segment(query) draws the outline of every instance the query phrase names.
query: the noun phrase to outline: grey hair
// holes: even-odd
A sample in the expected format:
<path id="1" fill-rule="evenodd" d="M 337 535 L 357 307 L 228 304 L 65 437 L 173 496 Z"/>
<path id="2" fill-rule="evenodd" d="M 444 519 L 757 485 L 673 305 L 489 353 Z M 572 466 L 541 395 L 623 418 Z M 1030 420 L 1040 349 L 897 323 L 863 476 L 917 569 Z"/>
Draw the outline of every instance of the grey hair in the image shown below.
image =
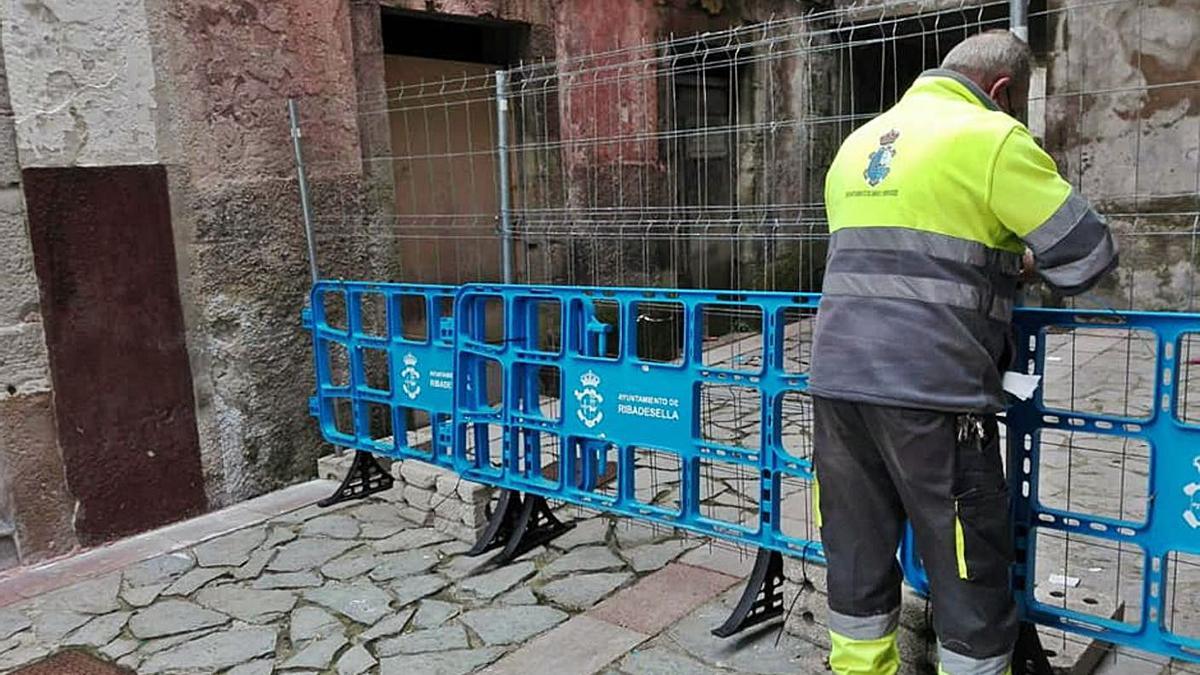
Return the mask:
<path id="1" fill-rule="evenodd" d="M 999 77 L 1010 76 L 1015 83 L 1022 84 L 1029 81 L 1032 64 L 1032 51 L 1028 44 L 1006 30 L 991 30 L 970 37 L 955 46 L 946 56 L 941 65 L 945 69 L 952 70 L 966 76 L 984 88 Z"/>

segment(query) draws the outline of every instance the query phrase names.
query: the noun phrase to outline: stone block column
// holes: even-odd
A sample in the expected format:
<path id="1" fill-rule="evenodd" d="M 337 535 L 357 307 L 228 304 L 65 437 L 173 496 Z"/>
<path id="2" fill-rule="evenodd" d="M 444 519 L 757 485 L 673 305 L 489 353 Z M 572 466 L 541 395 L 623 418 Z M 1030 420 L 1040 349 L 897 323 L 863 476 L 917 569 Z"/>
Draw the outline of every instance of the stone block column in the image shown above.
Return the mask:
<path id="1" fill-rule="evenodd" d="M 2 39 L 0 35 L 0 569 L 64 553 L 76 545 L 72 519 L 74 502 L 67 490 L 61 453 L 57 440 L 46 343 L 44 333 L 16 149 L 15 118 L 10 102 Z"/>

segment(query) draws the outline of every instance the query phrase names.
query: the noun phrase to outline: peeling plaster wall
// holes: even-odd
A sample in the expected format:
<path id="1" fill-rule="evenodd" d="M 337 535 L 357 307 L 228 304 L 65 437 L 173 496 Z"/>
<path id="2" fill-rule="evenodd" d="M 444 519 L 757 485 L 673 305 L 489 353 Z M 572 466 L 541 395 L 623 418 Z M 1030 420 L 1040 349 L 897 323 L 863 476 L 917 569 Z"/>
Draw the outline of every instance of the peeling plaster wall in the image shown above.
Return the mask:
<path id="1" fill-rule="evenodd" d="M 1196 246 L 1195 217 L 1174 214 L 1200 209 L 1200 91 L 1200 41 L 1196 40 L 1196 17 L 1200 15 L 1200 0 L 1163 0 L 1140 8 L 1138 3 L 1105 3 L 1061 13 L 1050 26 L 1051 51 L 1047 66 L 1046 143 L 1065 175 L 1109 214 L 1112 227 L 1121 235 L 1122 263 L 1117 275 L 1101 292 L 1112 305 L 1159 310 L 1196 309 L 1200 260 Z M 1067 6 L 1060 0 L 1053 0 L 1051 9 Z"/>
<path id="2" fill-rule="evenodd" d="M 1065 174 L 1077 178 L 1084 193 L 1107 200 L 1127 199 L 1133 195 L 1167 195 L 1194 192 L 1197 186 L 1197 167 L 1200 139 L 1200 104 L 1196 86 L 1163 86 L 1200 79 L 1200 44 L 1196 40 L 1195 20 L 1200 13 L 1200 0 L 1177 0 L 1139 9 L 1137 4 L 1109 3 L 1067 13 L 1065 21 L 1055 21 L 1047 81 L 1052 97 L 1047 105 L 1048 143 L 1054 146 Z"/>
<path id="3" fill-rule="evenodd" d="M 155 163 L 158 159 L 155 122 L 154 75 L 146 16 L 142 0 L 25 0 L 5 3 L 7 12 L 2 28 L 12 105 L 16 120 L 18 146 L 22 167 Z"/>

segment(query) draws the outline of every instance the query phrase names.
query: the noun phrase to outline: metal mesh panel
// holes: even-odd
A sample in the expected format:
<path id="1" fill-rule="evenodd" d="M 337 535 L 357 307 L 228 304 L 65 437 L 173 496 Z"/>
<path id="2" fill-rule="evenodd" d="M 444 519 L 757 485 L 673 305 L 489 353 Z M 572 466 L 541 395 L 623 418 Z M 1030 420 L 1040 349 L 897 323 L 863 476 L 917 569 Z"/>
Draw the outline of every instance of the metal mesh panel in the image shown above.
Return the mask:
<path id="1" fill-rule="evenodd" d="M 312 174 L 351 176 L 365 187 L 353 204 L 341 193 L 317 203 L 313 223 L 318 249 L 367 245 L 370 259 L 348 269 L 322 267 L 328 276 L 434 284 L 503 279 L 500 250 L 511 239 L 512 281 L 580 285 L 820 291 L 827 239 L 822 190 L 824 172 L 845 135 L 895 102 L 916 76 L 969 34 L 1008 26 L 1007 1 L 920 0 L 865 3 L 589 55 L 525 64 L 503 71 L 507 91 L 498 98 L 496 74 L 476 65 L 429 81 L 395 81 L 354 101 L 362 160 L 308 158 Z M 1200 82 L 1195 71 L 1194 2 L 1162 0 L 1039 0 L 1030 6 L 1030 40 L 1037 57 L 1028 123 L 1071 183 L 1107 215 L 1122 247 L 1122 267 L 1094 292 L 1064 299 L 1039 286 L 1026 293 L 1029 304 L 1086 308 L 1195 311 L 1200 267 Z M 1143 334 L 1114 325 L 1060 330 L 1047 336 L 1045 404 L 1052 409 L 1142 418 L 1161 406 L 1154 399 L 1156 345 Z M 1143 467 L 1157 450 L 1102 436 L 1063 433 L 1044 439 L 1040 493 L 1068 510 L 1083 509 L 1135 521 L 1145 513 L 1136 506 L 1150 496 Z M 621 331 L 637 330 L 639 356 L 668 362 L 678 355 L 681 320 L 668 303 L 646 303 L 626 327 L 596 299 L 596 319 L 610 326 L 598 355 L 620 342 Z M 729 314 L 704 318 L 705 359 L 724 369 L 751 365 L 762 339 L 761 317 Z M 760 401 L 733 388 L 701 397 L 706 433 L 744 443 Z M 739 498 L 740 469 L 714 462 L 702 471 L 710 512 L 727 522 L 745 522 L 757 506 Z M 1200 422 L 1200 338 L 1187 334 L 1178 345 L 1176 418 L 1185 424 Z M 1163 609 L 1177 634 L 1197 636 L 1195 575 L 1177 574 Z M 785 400 L 784 446 L 799 458 L 811 452 L 811 417 L 806 399 Z M 811 315 L 785 317 L 785 371 L 808 371 Z M 1134 580 L 1123 550 L 1110 570 L 1078 577 L 1099 597 L 1118 598 Z M 669 499 L 669 458 L 646 449 L 646 494 Z M 301 99 L 301 116 L 330 117 L 349 103 Z M 1181 551 L 1177 560 L 1148 562 L 1187 571 L 1196 557 Z M 781 516 L 809 532 L 803 497 L 794 513 Z M 1046 541 L 1046 551 L 1061 545 L 1066 566 L 1073 560 L 1069 544 Z M 1077 648 L 1064 634 L 1059 650 Z"/>

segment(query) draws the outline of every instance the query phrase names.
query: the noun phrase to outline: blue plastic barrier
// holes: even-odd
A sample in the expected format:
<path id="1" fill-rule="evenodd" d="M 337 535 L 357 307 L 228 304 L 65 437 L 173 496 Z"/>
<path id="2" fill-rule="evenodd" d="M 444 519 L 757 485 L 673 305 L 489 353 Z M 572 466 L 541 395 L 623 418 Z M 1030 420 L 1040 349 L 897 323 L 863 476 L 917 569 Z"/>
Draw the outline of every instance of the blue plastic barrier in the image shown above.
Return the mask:
<path id="1" fill-rule="evenodd" d="M 332 281 L 315 284 L 303 320 L 313 333 L 317 388 L 309 410 L 318 419 L 323 436 L 332 444 L 398 459 L 413 458 L 448 467 L 453 467 L 449 423 L 453 410 L 454 339 L 452 309 L 455 287 Z M 419 428 L 428 429 L 429 439 L 416 439 Z"/>
<path id="2" fill-rule="evenodd" d="M 811 507 L 812 467 L 806 428 L 811 428 L 804 338 L 820 297 L 814 294 L 685 290 L 475 285 L 458 287 L 323 281 L 315 287 L 305 318 L 314 335 L 318 391 L 310 405 L 329 443 L 395 458 L 410 458 L 439 464 L 475 481 L 823 562 Z M 1005 419 L 1018 557 L 1014 581 L 1023 616 L 1038 624 L 1187 660 L 1200 659 L 1200 637 L 1174 631 L 1170 587 L 1178 556 L 1200 556 L 1200 423 L 1180 410 L 1182 340 L 1192 334 L 1200 345 L 1200 315 L 1019 309 L 1014 320 L 1019 363 L 1028 372 L 1048 376 L 1047 344 L 1086 332 L 1132 334 L 1155 352 L 1145 411 L 1070 411 L 1041 387 L 1033 399 L 1010 407 Z M 1053 506 L 1039 492 L 1045 432 L 1131 439 L 1149 447 L 1145 497 L 1135 520 Z M 1046 595 L 1049 563 L 1034 544 L 1041 536 L 1070 537 L 1138 560 L 1142 577 L 1125 601 L 1123 618 L 1092 608 L 1065 584 L 1059 596 Z M 726 509 L 706 498 L 715 475 L 744 486 L 741 503 Z M 907 582 L 922 591 L 928 584 L 909 535 L 899 551 Z M 732 423 L 753 429 L 748 439 Z"/>
<path id="3" fill-rule="evenodd" d="M 822 551 L 816 539 L 789 535 L 782 520 L 780 493 L 807 494 L 812 475 L 811 457 L 789 453 L 782 441 L 783 408 L 790 403 L 802 410 L 808 374 L 800 358 L 785 368 L 785 330 L 816 311 L 817 295 L 755 292 L 468 285 L 459 290 L 456 302 L 457 351 L 454 425 L 456 462 L 465 478 L 822 562 Z M 717 441 L 703 431 L 706 397 L 738 401 L 757 416 L 759 443 L 749 446 Z M 762 327 L 756 348 L 748 345 L 726 363 L 705 363 L 703 322 L 716 314 L 727 320 L 740 315 Z M 753 478 L 752 494 L 746 496 L 752 518 L 722 519 L 704 509 L 705 474 Z M 658 480 L 655 474 L 678 476 L 678 494 L 668 506 L 651 501 L 641 483 Z M 545 411 L 542 398 L 562 402 L 556 411 Z M 665 341 L 667 354 L 655 354 L 653 340 Z M 556 382 L 558 389 L 543 397 L 545 382 Z M 502 335 L 487 319 L 502 317 Z M 562 338 L 547 342 L 546 334 Z"/>
<path id="4" fill-rule="evenodd" d="M 1007 413 L 1009 482 L 1012 490 L 1018 559 L 1014 580 L 1023 615 L 1035 623 L 1190 661 L 1200 660 L 1200 634 L 1183 635 L 1172 630 L 1172 621 L 1189 619 L 1198 606 L 1191 590 L 1172 587 L 1179 577 L 1176 565 L 1196 566 L 1175 557 L 1200 555 L 1200 425 L 1181 410 L 1184 338 L 1200 335 L 1200 315 L 1193 314 L 1019 309 L 1015 321 L 1018 361 L 1029 373 L 1048 374 L 1047 344 L 1051 341 L 1065 342 L 1072 331 L 1124 340 L 1131 364 L 1140 353 L 1142 366 L 1130 366 L 1148 375 L 1148 390 L 1127 396 L 1121 412 L 1099 411 L 1083 397 L 1048 394 L 1048 387 L 1062 388 L 1051 376 L 1031 400 L 1012 406 Z M 1045 461 L 1045 433 L 1088 437 L 1101 447 L 1106 442 L 1135 443 L 1148 450 L 1147 475 L 1121 468 L 1121 484 L 1111 484 L 1108 505 L 1115 503 L 1118 513 L 1096 514 L 1069 504 L 1047 504 L 1052 498 L 1039 492 Z M 1089 567 L 1088 555 L 1116 560 L 1124 618 L 1100 614 L 1095 599 L 1073 590 L 1069 580 L 1059 586 L 1048 583 L 1050 557 L 1037 555 L 1039 536 L 1050 552 L 1063 545 L 1063 559 L 1083 576 L 1113 572 L 1104 565 Z M 1120 498 L 1128 489 L 1138 496 L 1127 511 Z M 1110 457 L 1112 463 L 1136 461 L 1124 453 Z M 1071 399 L 1087 411 L 1064 409 Z M 1105 382 L 1106 389 L 1119 389 L 1121 382 Z M 1043 597 L 1035 597 L 1035 584 L 1041 584 Z M 1071 363 L 1076 373 L 1083 370 L 1080 363 Z M 1082 455 L 1083 451 L 1070 447 L 1067 452 Z M 1125 485 L 1144 479 L 1144 486 Z"/>

